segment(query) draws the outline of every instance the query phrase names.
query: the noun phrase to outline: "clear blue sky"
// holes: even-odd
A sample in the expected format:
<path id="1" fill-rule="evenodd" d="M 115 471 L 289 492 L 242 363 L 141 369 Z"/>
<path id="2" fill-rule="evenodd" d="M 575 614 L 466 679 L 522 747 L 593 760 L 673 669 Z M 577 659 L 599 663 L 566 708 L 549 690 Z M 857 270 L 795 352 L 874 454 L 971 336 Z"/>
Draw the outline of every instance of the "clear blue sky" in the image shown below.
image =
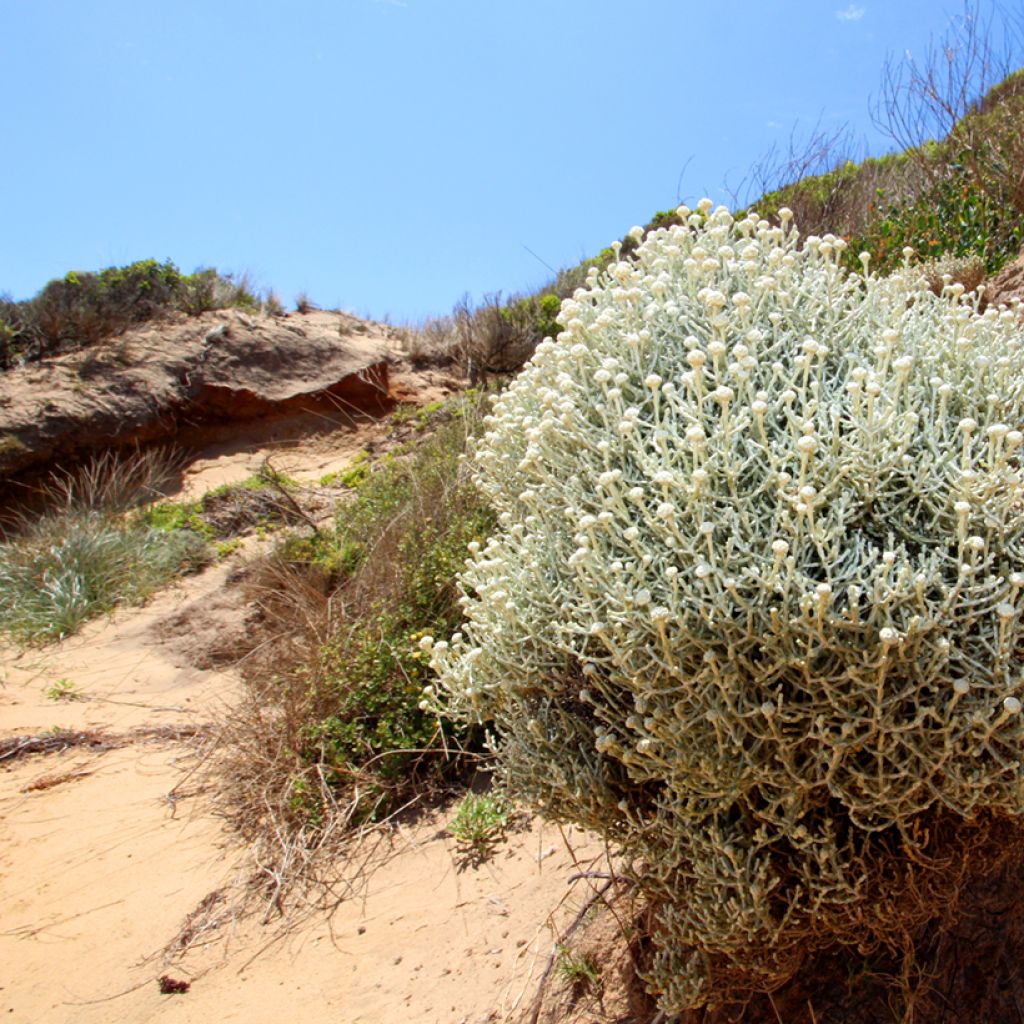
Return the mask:
<path id="1" fill-rule="evenodd" d="M 0 0 L 0 86 L 5 142 L 1 168 L 0 291 L 27 298 L 54 276 L 152 257 L 172 259 L 186 272 L 203 265 L 250 273 L 289 303 L 303 289 L 318 303 L 400 321 L 447 311 L 460 294 L 524 290 L 541 284 L 551 275 L 527 248 L 553 267 L 575 263 L 661 209 L 706 193 L 719 200 L 775 140 L 785 145 L 793 125 L 850 123 L 877 153 L 889 147 L 870 127 L 868 103 L 887 53 L 920 52 L 960 6 L 938 0 L 301 0 Z"/>

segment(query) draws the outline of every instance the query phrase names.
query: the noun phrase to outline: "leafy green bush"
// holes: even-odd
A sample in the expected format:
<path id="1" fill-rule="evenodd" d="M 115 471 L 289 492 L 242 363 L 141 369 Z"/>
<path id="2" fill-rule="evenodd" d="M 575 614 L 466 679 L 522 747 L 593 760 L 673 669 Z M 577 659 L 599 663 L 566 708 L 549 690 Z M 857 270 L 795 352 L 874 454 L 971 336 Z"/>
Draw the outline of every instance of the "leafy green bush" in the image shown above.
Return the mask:
<path id="1" fill-rule="evenodd" d="M 782 984 L 809 953 L 835 943 L 906 951 L 925 921 L 952 913 L 960 879 L 985 865 L 985 835 L 1024 814 L 1019 755 L 1024 739 L 1024 481 L 1020 461 L 1024 435 L 1024 330 L 1011 312 L 978 314 L 957 286 L 936 297 L 911 266 L 891 278 L 849 276 L 841 267 L 842 239 L 797 236 L 784 209 L 779 227 L 751 215 L 738 221 L 705 199 L 697 212 L 679 209 L 682 225 L 660 230 L 561 308 L 562 331 L 497 399 L 475 457 L 477 484 L 497 511 L 499 527 L 461 574 L 466 624 L 447 641 L 424 640 L 439 678 L 424 701 L 461 723 L 489 723 L 507 790 L 552 818 L 589 827 L 623 848 L 654 911 L 656 959 L 649 978 L 669 1014 Z"/>
<path id="2" fill-rule="evenodd" d="M 423 632 L 451 630 L 460 619 L 455 581 L 469 543 L 485 536 L 493 523 L 487 508 L 459 471 L 459 458 L 465 439 L 465 422 L 456 418 L 404 458 L 386 460 L 362 485 L 354 504 L 340 512 L 337 529 L 329 544 L 335 554 L 318 558 L 337 572 L 338 619 L 319 653 L 316 677 L 332 711 L 307 729 L 302 739 L 308 756 L 340 783 L 368 763 L 381 786 L 373 789 L 369 814 L 379 814 L 391 807 L 392 793 L 440 768 L 436 749 L 424 755 L 438 740 L 436 718 L 420 708 L 421 692 L 428 677 L 427 661 L 417 643 Z"/>
<path id="3" fill-rule="evenodd" d="M 985 189 L 979 186 L 974 169 L 963 158 L 947 169 L 939 180 L 912 202 L 888 201 L 884 189 L 879 190 L 876 217 L 871 220 L 864 232 L 851 241 L 851 252 L 869 251 L 877 270 L 889 273 L 901 264 L 903 248 L 909 246 L 922 258 L 979 257 L 988 273 L 993 273 L 1019 253 L 1024 243 L 1024 219 L 1014 203 L 1011 182 L 993 178 Z"/>

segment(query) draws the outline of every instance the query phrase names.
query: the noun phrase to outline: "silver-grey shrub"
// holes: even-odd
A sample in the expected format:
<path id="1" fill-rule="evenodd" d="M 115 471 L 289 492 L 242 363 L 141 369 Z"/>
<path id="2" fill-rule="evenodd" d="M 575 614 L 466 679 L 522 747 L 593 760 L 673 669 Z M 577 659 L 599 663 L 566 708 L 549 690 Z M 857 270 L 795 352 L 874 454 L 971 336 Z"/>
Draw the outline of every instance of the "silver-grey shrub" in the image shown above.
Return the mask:
<path id="1" fill-rule="evenodd" d="M 1024 407 L 1024 334 L 1015 311 L 989 309 L 981 316 L 957 284 L 934 296 L 909 264 L 892 278 L 848 274 L 839 266 L 842 239 L 799 236 L 784 210 L 782 227 L 702 204 L 680 211 L 685 225 L 659 231 L 562 305 L 559 338 L 543 342 L 524 371 L 498 399 L 475 457 L 477 481 L 500 515 L 500 529 L 469 561 L 461 580 L 467 624 L 462 633 L 432 646 L 438 685 L 425 700 L 452 717 L 489 722 L 509 790 L 553 819 L 583 824 L 618 844 L 636 865 L 641 887 L 657 907 L 652 984 L 670 1011 L 718 999 L 708 978 L 733 974 L 755 987 L 777 985 L 795 969 L 808 942 L 879 940 L 900 933 L 900 886 L 914 890 L 913 874 L 884 858 L 919 864 L 931 853 L 929 823 L 1018 815 L 1022 810 L 1024 555 L 1020 456 Z"/>

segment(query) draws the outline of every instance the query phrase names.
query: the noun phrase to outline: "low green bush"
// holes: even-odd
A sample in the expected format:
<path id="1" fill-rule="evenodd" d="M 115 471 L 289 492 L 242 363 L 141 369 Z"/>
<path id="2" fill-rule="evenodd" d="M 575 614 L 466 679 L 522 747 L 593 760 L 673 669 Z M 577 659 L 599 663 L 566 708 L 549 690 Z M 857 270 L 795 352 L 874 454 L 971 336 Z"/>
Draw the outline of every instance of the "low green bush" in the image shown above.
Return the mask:
<path id="1" fill-rule="evenodd" d="M 851 239 L 848 264 L 853 270 L 855 255 L 865 250 L 871 254 L 874 267 L 885 274 L 897 269 L 903 261 L 903 249 L 908 246 L 924 259 L 955 258 L 979 258 L 988 274 L 996 272 L 1009 260 L 1015 258 L 1024 244 L 1024 218 L 1014 202 L 1014 183 L 1006 178 L 989 177 L 984 188 L 977 179 L 977 173 L 986 173 L 983 161 L 967 163 L 966 154 L 944 171 L 940 179 L 911 202 L 889 201 L 884 189 L 879 190 L 875 215 L 861 234 Z"/>

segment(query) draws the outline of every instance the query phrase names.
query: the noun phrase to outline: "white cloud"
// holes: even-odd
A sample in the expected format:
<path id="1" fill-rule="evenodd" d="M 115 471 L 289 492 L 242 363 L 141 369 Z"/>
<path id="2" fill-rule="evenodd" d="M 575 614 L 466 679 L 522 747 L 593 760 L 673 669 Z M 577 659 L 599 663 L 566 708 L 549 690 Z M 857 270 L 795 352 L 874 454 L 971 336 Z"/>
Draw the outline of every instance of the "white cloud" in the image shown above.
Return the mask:
<path id="1" fill-rule="evenodd" d="M 852 2 L 846 9 L 835 12 L 835 16 L 840 20 L 845 21 L 857 21 L 861 19 L 866 12 L 865 8 Z"/>

